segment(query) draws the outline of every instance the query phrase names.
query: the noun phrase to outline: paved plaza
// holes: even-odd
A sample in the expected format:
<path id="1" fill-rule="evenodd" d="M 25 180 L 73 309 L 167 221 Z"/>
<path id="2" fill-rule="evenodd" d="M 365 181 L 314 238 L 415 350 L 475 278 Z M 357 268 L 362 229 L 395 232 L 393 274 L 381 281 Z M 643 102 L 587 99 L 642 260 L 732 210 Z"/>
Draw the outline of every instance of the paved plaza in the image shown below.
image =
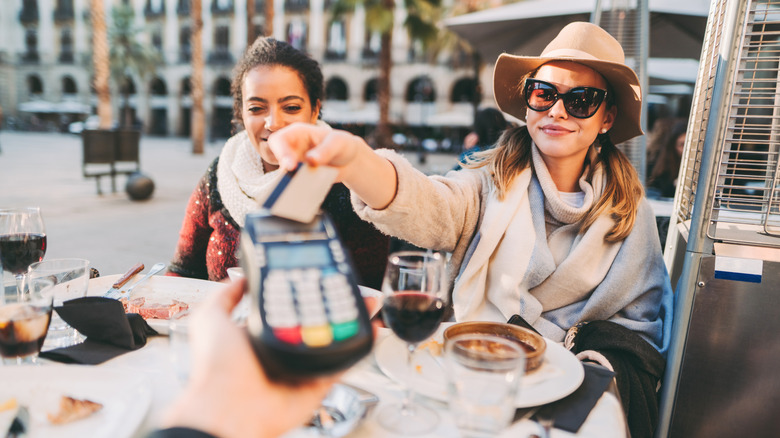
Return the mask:
<path id="1" fill-rule="evenodd" d="M 204 155 L 192 155 L 190 140 L 182 138 L 162 138 L 142 136 L 140 148 L 142 173 L 154 180 L 155 189 L 151 198 L 145 201 L 132 201 L 125 192 L 126 176 L 117 176 L 117 193 L 111 193 L 110 178 L 102 178 L 103 195 L 98 195 L 94 178 L 83 178 L 82 173 L 82 143 L 80 135 L 0 131 L 0 207 L 25 206 L 40 206 L 44 218 L 47 234 L 48 246 L 45 258 L 74 257 L 86 258 L 104 275 L 120 273 L 139 261 L 149 267 L 159 261 L 168 263 L 172 256 L 188 199 L 199 178 L 203 175 L 208 165 L 220 152 L 223 142 L 206 143 Z M 457 160 L 453 155 L 431 154 L 422 170 L 428 172 L 444 172 Z M 417 164 L 417 154 L 409 156 Z"/>

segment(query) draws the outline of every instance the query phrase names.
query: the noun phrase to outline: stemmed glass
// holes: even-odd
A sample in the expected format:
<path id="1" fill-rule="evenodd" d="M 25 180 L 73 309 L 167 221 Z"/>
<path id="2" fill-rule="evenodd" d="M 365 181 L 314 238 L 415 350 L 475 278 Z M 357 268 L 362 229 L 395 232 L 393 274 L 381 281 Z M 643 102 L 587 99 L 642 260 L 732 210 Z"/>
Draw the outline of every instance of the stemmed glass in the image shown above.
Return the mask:
<path id="1" fill-rule="evenodd" d="M 382 287 L 385 296 L 382 311 L 384 323 L 401 339 L 406 342 L 408 350 L 407 361 L 408 372 L 413 373 L 413 356 L 417 346 L 437 331 L 445 312 L 447 292 L 445 285 L 444 264 L 443 258 L 437 253 L 417 251 L 401 251 L 389 256 Z M 389 405 L 382 409 L 377 417 L 384 428 L 399 434 L 408 435 L 423 434 L 432 431 L 437 426 L 439 419 L 436 411 L 412 402 L 413 391 L 407 384 L 403 401 L 400 405 Z"/>
<path id="2" fill-rule="evenodd" d="M 44 223 L 38 207 L 26 207 L 23 208 L 0 209 L 0 261 L 4 270 L 13 274 L 16 278 L 18 295 L 22 294 L 25 276 L 29 265 L 42 260 L 46 251 L 47 241 Z"/>

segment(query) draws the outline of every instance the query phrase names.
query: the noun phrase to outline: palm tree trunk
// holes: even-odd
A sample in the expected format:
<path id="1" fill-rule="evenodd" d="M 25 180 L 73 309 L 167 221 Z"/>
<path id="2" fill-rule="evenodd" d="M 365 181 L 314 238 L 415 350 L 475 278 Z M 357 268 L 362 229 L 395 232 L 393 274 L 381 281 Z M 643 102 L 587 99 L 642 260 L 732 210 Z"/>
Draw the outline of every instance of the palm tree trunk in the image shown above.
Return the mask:
<path id="1" fill-rule="evenodd" d="M 381 47 L 379 57 L 379 76 L 377 84 L 377 95 L 379 110 L 379 118 L 374 136 L 375 140 L 375 146 L 381 148 L 387 148 L 394 147 L 389 121 L 389 109 L 391 97 L 390 82 L 390 77 L 392 65 L 392 43 L 393 29 L 391 28 L 386 32 L 382 33 L 381 38 Z M 383 0 L 384 5 L 388 10 L 395 11 L 395 0 Z"/>
<path id="2" fill-rule="evenodd" d="M 253 20 L 255 15 L 255 0 L 246 0 L 247 24 L 247 46 L 251 46 L 255 39 L 256 38 L 254 24 Z"/>
<path id="3" fill-rule="evenodd" d="M 100 120 L 99 125 L 100 129 L 110 129 L 112 125 L 112 116 L 111 99 L 109 85 L 110 68 L 108 40 L 103 0 L 91 0 L 90 15 L 93 31 L 92 41 L 93 45 L 93 61 L 95 74 L 94 81 L 94 85 L 98 100 L 97 112 Z"/>
<path id="4" fill-rule="evenodd" d="M 192 99 L 191 137 L 193 144 L 193 154 L 203 154 L 204 150 L 205 128 L 205 116 L 203 104 L 203 75 L 204 65 L 202 49 L 202 30 L 203 26 L 202 15 L 202 5 L 201 0 L 192 0 L 192 7 L 191 11 L 192 27 L 191 39 L 192 55 L 191 95 Z"/>
<path id="5" fill-rule="evenodd" d="M 274 4 L 274 0 L 265 0 L 265 25 L 264 23 L 265 31 L 265 35 L 271 37 L 273 36 L 273 31 L 274 29 L 273 24 L 275 12 Z"/>

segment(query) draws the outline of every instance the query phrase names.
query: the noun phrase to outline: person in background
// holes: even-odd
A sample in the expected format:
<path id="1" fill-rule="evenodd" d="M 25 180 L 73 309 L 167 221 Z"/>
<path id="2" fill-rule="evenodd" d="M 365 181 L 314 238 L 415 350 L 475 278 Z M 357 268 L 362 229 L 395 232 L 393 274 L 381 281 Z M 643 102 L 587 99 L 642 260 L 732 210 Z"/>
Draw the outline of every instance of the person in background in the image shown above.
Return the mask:
<path id="1" fill-rule="evenodd" d="M 3 113 L 2 106 L 0 106 L 0 131 L 2 130 L 3 126 Z M 2 153 L 2 148 L 0 144 L 0 153 Z"/>
<path id="2" fill-rule="evenodd" d="M 640 125 L 642 94 L 637 74 L 626 65 L 621 45 L 609 33 L 591 23 L 577 22 L 566 25 L 539 56 L 500 55 L 495 65 L 493 82 L 497 108 L 527 123 L 505 131 L 494 149 L 475 154 L 476 162 L 442 176 L 425 176 L 394 151 L 371 149 L 362 139 L 347 133 L 295 123 L 270 138 L 271 147 L 283 168 L 292 170 L 302 159 L 312 164 L 328 164 L 340 169 L 339 177 L 352 191 L 352 204 L 360 216 L 376 224 L 379 229 L 421 247 L 450 252 L 449 273 L 453 281 L 452 302 L 456 321 L 483 320 L 504 322 L 517 313 L 551 341 L 564 342 L 581 357 L 619 371 L 617 378 L 633 437 L 651 436 L 657 417 L 657 387 L 663 373 L 671 326 L 672 289 L 662 256 L 653 212 L 643 195 L 643 187 L 631 163 L 615 144 L 643 134 Z M 596 351 L 578 349 L 589 344 Z"/>
<path id="3" fill-rule="evenodd" d="M 651 161 L 651 167 L 647 176 L 648 198 L 652 195 L 669 198 L 674 197 L 685 143 L 687 124 L 687 120 L 671 119 L 655 121 L 653 140 L 648 148 L 654 157 Z"/>
<path id="4" fill-rule="evenodd" d="M 285 126 L 297 122 L 330 128 L 319 120 L 323 95 L 323 75 L 317 62 L 287 43 L 260 36 L 247 50 L 235 68 L 231 88 L 234 99 L 234 119 L 245 128 L 230 138 L 197 185 L 188 203 L 175 254 L 169 268 L 168 274 L 217 281 L 225 278 L 227 269 L 237 265 L 236 253 L 240 232 L 246 214 L 259 208 L 283 176 L 275 156 L 268 146 L 268 138 Z M 329 193 L 322 207 L 332 218 L 343 242 L 349 250 L 361 284 L 378 289 L 381 285 L 390 240 L 369 223 L 362 221 L 351 208 L 348 190 L 341 184 L 335 184 Z"/>
<path id="5" fill-rule="evenodd" d="M 160 428 L 147 438 L 197 438 L 218 437 L 222 438 L 245 437 L 269 438 L 278 436 L 303 424 L 308 420 L 332 386 L 340 378 L 340 374 L 314 379 L 296 386 L 290 386 L 269 381 L 254 353 L 247 332 L 231 321 L 231 311 L 241 299 L 246 281 L 231 282 L 225 289 L 210 296 L 192 315 L 191 338 L 192 367 L 189 381 L 183 392 L 165 414 Z"/>
<path id="6" fill-rule="evenodd" d="M 484 108 L 477 111 L 474 121 L 474 130 L 465 137 L 463 146 L 464 150 L 460 156 L 454 170 L 460 169 L 463 163 L 465 163 L 474 153 L 490 149 L 495 146 L 502 132 L 507 128 L 508 124 L 500 111 L 494 108 Z"/>

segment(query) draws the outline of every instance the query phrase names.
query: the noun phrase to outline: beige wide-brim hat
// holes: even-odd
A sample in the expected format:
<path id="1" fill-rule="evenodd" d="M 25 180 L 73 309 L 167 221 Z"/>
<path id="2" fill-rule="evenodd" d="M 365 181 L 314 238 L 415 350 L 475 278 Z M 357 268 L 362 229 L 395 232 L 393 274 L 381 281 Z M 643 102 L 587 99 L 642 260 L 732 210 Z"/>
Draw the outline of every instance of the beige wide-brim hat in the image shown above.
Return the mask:
<path id="1" fill-rule="evenodd" d="M 523 121 L 526 117 L 526 102 L 522 95 L 523 84 L 519 82 L 524 75 L 551 61 L 572 61 L 588 66 L 602 75 L 609 83 L 614 93 L 617 112 L 615 121 L 609 132 L 611 141 L 616 144 L 643 134 L 640 121 L 642 96 L 638 78 L 635 72 L 625 64 L 624 52 L 619 42 L 607 32 L 598 26 L 587 22 L 572 22 L 563 28 L 560 32 L 545 48 L 540 56 L 516 56 L 505 53 L 500 55 L 495 65 L 493 80 L 495 101 L 501 110 Z"/>

